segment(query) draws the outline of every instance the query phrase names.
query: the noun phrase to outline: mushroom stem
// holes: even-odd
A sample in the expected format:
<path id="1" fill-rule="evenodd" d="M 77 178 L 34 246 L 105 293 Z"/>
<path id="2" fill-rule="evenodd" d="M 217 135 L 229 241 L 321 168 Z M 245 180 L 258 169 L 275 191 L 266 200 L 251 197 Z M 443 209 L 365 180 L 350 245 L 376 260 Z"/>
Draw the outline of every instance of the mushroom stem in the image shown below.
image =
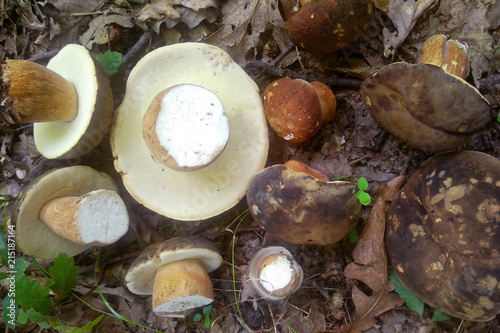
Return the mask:
<path id="1" fill-rule="evenodd" d="M 207 273 L 201 264 L 195 259 L 185 259 L 166 264 L 162 266 L 157 270 L 155 278 L 153 294 L 153 311 L 159 315 L 171 317 L 183 317 L 193 309 L 199 307 L 213 303 L 213 289 L 211 281 Z"/>
<path id="2" fill-rule="evenodd" d="M 97 190 L 78 197 L 72 196 L 56 198 L 46 203 L 42 208 L 39 214 L 39 218 L 53 231 L 60 236 L 76 243 L 96 246 L 112 244 L 122 237 L 128 229 L 129 222 L 126 207 L 119 195 L 115 191 L 107 190 Z"/>
<path id="3" fill-rule="evenodd" d="M 229 139 L 229 121 L 221 101 L 215 93 L 203 87 L 192 84 L 180 84 L 162 91 L 154 98 L 144 116 L 143 121 L 143 137 L 153 156 L 165 165 L 172 169 L 182 171 L 193 171 L 198 170 L 210 164 L 222 153 Z"/>
<path id="4" fill-rule="evenodd" d="M 78 98 L 76 90 L 73 84 L 55 72 L 43 66 L 30 61 L 22 60 L 7 60 L 2 66 L 0 73 L 0 86 L 5 92 L 1 92 L 0 114 L 8 123 L 25 123 L 59 121 L 71 121 L 77 116 L 78 110 Z"/>

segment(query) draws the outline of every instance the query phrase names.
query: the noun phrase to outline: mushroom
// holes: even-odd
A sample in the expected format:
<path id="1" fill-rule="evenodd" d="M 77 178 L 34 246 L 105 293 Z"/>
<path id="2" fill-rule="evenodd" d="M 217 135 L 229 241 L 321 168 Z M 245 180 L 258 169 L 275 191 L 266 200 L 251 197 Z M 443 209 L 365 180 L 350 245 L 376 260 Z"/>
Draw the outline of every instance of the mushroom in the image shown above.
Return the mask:
<path id="1" fill-rule="evenodd" d="M 371 1 L 365 0 L 319 0 L 317 1 L 309 1 L 303 4 L 302 8 L 294 15 L 286 21 L 285 27 L 290 38 L 294 44 L 301 47 L 307 51 L 319 54 L 327 54 L 338 50 L 352 43 L 358 39 L 366 28 L 371 19 L 372 6 Z"/>
<path id="2" fill-rule="evenodd" d="M 296 171 L 286 165 L 278 164 L 266 168 L 254 176 L 250 182 L 247 193 L 247 200 L 250 212 L 256 222 L 265 228 L 267 232 L 277 236 L 288 242 L 296 244 L 308 244 L 325 245 L 332 244 L 342 239 L 355 227 L 360 215 L 361 205 L 356 196 L 357 188 L 355 183 L 347 181 L 323 181 L 302 171 Z"/>
<path id="3" fill-rule="evenodd" d="M 275 81 L 268 85 L 264 92 L 264 110 L 269 123 L 278 136 L 292 143 L 301 143 L 313 137 L 318 131 L 321 125 L 326 123 L 332 120 L 335 114 L 336 102 L 334 94 L 327 86 L 320 82 L 314 82 L 310 83 L 301 79 L 282 78 Z"/>
<path id="4" fill-rule="evenodd" d="M 17 60 L 7 60 L 0 71 L 0 87 L 4 88 L 1 94 L 0 113 L 5 120 L 11 123 L 29 123 L 34 122 L 34 138 L 37 149 L 45 157 L 50 159 L 61 158 L 74 158 L 87 153 L 100 143 L 110 128 L 113 106 L 113 97 L 106 74 L 94 60 L 83 46 L 70 44 L 62 48 L 59 53 L 50 60 L 46 67 L 37 64 L 29 61 Z"/>
<path id="5" fill-rule="evenodd" d="M 111 142 L 116 168 L 122 176 L 125 187 L 138 202 L 160 214 L 176 220 L 187 221 L 205 220 L 221 214 L 236 205 L 244 196 L 250 178 L 265 166 L 268 148 L 268 131 L 258 87 L 242 68 L 235 63 L 227 53 L 216 47 L 201 43 L 181 43 L 156 49 L 140 60 L 129 76 L 124 100 L 116 112 L 111 132 Z"/>
<path id="6" fill-rule="evenodd" d="M 128 215 L 125 205 L 118 194 L 118 187 L 111 177 L 86 166 L 73 166 L 52 170 L 32 180 L 23 190 L 21 196 L 17 199 L 13 209 L 12 220 L 16 226 L 16 240 L 19 247 L 25 254 L 44 259 L 53 259 L 63 251 L 69 256 L 73 256 L 84 251 L 92 246 L 108 245 L 117 241 L 127 232 L 129 222 Z"/>
<path id="7" fill-rule="evenodd" d="M 454 39 L 452 39 L 443 34 L 437 34 L 428 38 L 423 44 L 420 53 L 419 63 L 426 63 L 433 64 L 442 68 L 449 73 L 464 79 L 468 76 L 470 68 L 470 62 L 468 54 L 468 47 L 466 44 Z"/>
<path id="8" fill-rule="evenodd" d="M 218 268 L 222 264 L 222 259 L 216 247 L 209 241 L 198 236 L 172 238 L 162 243 L 149 245 L 131 265 L 125 278 L 127 288 L 133 293 L 140 295 L 152 295 L 152 302 L 153 312 L 159 315 L 171 317 L 183 317 L 189 313 L 195 308 L 207 305 L 213 302 L 213 289 L 211 281 L 207 274 Z"/>
<path id="9" fill-rule="evenodd" d="M 466 143 L 483 132 L 494 118 L 488 102 L 476 89 L 459 77 L 449 74 L 440 67 L 429 64 L 422 64 L 394 63 L 381 69 L 364 81 L 361 87 L 361 94 L 364 102 L 373 118 L 386 130 L 415 148 L 428 152 L 440 152 L 456 148 Z"/>
<path id="10" fill-rule="evenodd" d="M 439 154 L 427 160 L 412 174 L 404 188 L 394 198 L 388 212 L 388 222 L 386 237 L 388 255 L 397 275 L 406 288 L 429 305 L 447 314 L 472 321 L 486 321 L 494 318 L 500 311 L 500 239 L 498 235 L 500 231 L 500 161 L 496 158 L 483 153 L 472 151 L 462 151 Z"/>
<path id="11" fill-rule="evenodd" d="M 303 271 L 301 266 L 296 262 L 291 254 L 286 248 L 280 246 L 264 247 L 255 253 L 249 263 L 248 277 L 252 286 L 257 292 L 261 296 L 269 300 L 280 300 L 285 298 L 295 292 L 300 286 L 303 280 Z"/>

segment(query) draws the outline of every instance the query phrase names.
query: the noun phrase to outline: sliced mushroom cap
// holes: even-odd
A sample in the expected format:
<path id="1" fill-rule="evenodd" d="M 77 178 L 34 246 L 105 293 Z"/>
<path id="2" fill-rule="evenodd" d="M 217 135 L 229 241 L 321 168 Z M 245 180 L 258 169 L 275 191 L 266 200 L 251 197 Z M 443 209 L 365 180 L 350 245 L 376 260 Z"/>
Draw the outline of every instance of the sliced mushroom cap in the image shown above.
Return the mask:
<path id="1" fill-rule="evenodd" d="M 223 213 L 237 204 L 244 196 L 250 178 L 264 167 L 267 158 L 268 144 L 267 124 L 258 87 L 248 75 L 221 49 L 203 43 L 182 43 L 160 48 L 150 53 L 138 63 L 129 76 L 125 98 L 116 112 L 112 129 L 111 140 L 116 169 L 121 173 L 126 188 L 138 202 L 158 213 L 174 219 L 186 221 L 205 220 Z M 221 100 L 229 122 L 230 132 L 229 139 L 223 151 L 213 162 L 199 170 L 186 172 L 172 169 L 159 162 L 149 150 L 142 135 L 142 124 L 144 115 L 153 100 L 161 91 L 178 84 L 191 84 L 201 86 L 215 93 Z"/>
<path id="2" fill-rule="evenodd" d="M 265 228 L 268 232 L 294 244 L 312 244 L 323 245 L 332 244 L 342 239 L 355 227 L 360 215 L 361 205 L 356 196 L 357 188 L 355 183 L 344 181 L 323 182 L 314 177 L 303 172 L 297 172 L 284 165 L 273 165 L 256 174 L 251 180 L 247 193 L 248 206 L 255 221 Z"/>
<path id="3" fill-rule="evenodd" d="M 428 152 L 440 152 L 458 147 L 466 143 L 483 132 L 492 120 L 493 116 L 488 102 L 477 90 L 465 81 L 453 75 L 446 73 L 442 68 L 429 64 L 420 64 L 394 63 L 383 68 L 371 76 L 362 84 L 361 91 L 362 97 L 372 116 L 383 128 L 415 148 Z"/>
<path id="4" fill-rule="evenodd" d="M 426 303 L 447 314 L 472 321 L 486 321 L 495 317 L 500 311 L 500 205 L 500 160 L 480 152 L 464 151 L 437 155 L 423 163 L 411 176 L 403 189 L 397 194 L 389 209 L 386 235 L 388 255 L 399 279 L 410 291 Z"/>
<path id="5" fill-rule="evenodd" d="M 79 244 L 71 241 L 57 234 L 42 221 L 39 216 L 42 207 L 51 200 L 62 197 L 75 196 L 81 196 L 93 191 L 102 189 L 118 192 L 118 187 L 110 176 L 86 166 L 73 166 L 64 168 L 52 170 L 33 180 L 24 188 L 13 209 L 12 220 L 16 226 L 16 240 L 19 247 L 25 254 L 44 259 L 54 259 L 63 251 L 69 256 L 73 256 L 86 250 L 91 245 Z"/>
<path id="6" fill-rule="evenodd" d="M 82 45 L 70 44 L 59 50 L 61 51 L 48 62 L 47 68 L 57 73 L 74 85 L 78 98 L 78 112 L 76 118 L 70 121 L 53 121 L 34 124 L 34 137 L 36 146 L 40 153 L 47 158 L 73 158 L 87 153 L 101 142 L 110 128 L 113 108 L 113 97 L 106 74 L 94 60 L 86 49 Z"/>

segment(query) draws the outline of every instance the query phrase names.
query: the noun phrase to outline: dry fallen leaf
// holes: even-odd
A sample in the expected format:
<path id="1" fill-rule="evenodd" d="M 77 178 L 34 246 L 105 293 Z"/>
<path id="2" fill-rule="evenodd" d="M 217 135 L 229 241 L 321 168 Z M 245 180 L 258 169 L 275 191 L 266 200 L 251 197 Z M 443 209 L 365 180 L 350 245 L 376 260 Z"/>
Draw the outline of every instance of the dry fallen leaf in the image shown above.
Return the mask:
<path id="1" fill-rule="evenodd" d="M 97 16 L 88 23 L 88 28 L 80 37 L 80 43 L 88 49 L 91 49 L 94 43 L 99 44 L 106 44 L 115 37 L 115 33 L 113 29 L 108 29 L 113 23 L 123 27 L 130 28 L 134 26 L 132 17 L 125 8 L 117 8 L 112 11 L 110 11 L 104 15 Z"/>
<path id="2" fill-rule="evenodd" d="M 344 271 L 345 276 L 352 279 L 356 279 L 362 282 L 372 290 L 371 296 L 367 295 L 356 286 L 353 287 L 352 296 L 356 311 L 352 317 L 352 322 L 344 327 L 344 332 L 356 333 L 371 328 L 376 322 L 376 317 L 381 314 L 395 307 L 400 306 L 405 302 L 402 299 L 395 295 L 388 294 L 396 287 L 389 281 L 388 274 L 388 269 L 387 256 L 384 243 L 384 238 L 387 210 L 392 199 L 401 188 L 405 179 L 404 176 L 397 176 L 389 181 L 383 187 L 379 196 L 374 204 L 361 236 L 353 252 L 354 262 L 349 264 Z"/>

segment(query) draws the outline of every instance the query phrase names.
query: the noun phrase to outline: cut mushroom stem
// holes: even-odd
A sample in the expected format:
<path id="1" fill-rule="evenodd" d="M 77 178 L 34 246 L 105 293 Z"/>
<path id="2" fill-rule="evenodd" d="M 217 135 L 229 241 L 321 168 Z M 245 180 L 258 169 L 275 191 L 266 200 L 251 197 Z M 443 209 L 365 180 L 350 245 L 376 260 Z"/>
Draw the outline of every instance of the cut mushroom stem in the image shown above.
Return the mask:
<path id="1" fill-rule="evenodd" d="M 213 289 L 211 281 L 206 271 L 197 259 L 185 259 L 166 264 L 162 266 L 157 270 L 155 278 L 153 294 L 153 311 L 159 315 L 171 317 L 184 317 L 186 312 L 195 308 L 207 305 L 213 302 Z"/>
<path id="2" fill-rule="evenodd" d="M 7 60 L 2 66 L 0 73 L 0 86 L 3 90 L 0 94 L 0 114 L 5 121 L 12 124 L 19 123 L 28 123 L 58 121 L 71 121 L 77 116 L 78 110 L 78 96 L 75 88 L 73 84 L 55 72 L 43 66 L 30 61 L 22 60 Z"/>
<path id="3" fill-rule="evenodd" d="M 152 101 L 143 119 L 143 137 L 153 156 L 171 169 L 183 171 L 193 171 L 201 169 L 214 161 L 223 151 L 229 139 L 229 121 L 220 98 L 210 90 L 194 84 L 179 84 L 162 91 Z"/>
<path id="4" fill-rule="evenodd" d="M 42 208 L 39 215 L 40 220 L 44 222 L 50 229 L 60 236 L 76 243 L 97 246 L 109 245 L 115 242 L 123 236 L 128 231 L 128 214 L 124 203 L 119 195 L 115 191 L 107 190 L 95 190 L 81 196 L 72 196 L 56 198 L 46 203 Z"/>
<path id="5" fill-rule="evenodd" d="M 278 300 L 283 299 L 297 290 L 300 286 L 303 280 L 303 271 L 301 267 L 293 258 L 288 250 L 282 247 L 276 246 L 264 248 L 257 252 L 249 263 L 249 275 L 250 281 L 256 291 L 263 297 L 269 300 Z"/>

